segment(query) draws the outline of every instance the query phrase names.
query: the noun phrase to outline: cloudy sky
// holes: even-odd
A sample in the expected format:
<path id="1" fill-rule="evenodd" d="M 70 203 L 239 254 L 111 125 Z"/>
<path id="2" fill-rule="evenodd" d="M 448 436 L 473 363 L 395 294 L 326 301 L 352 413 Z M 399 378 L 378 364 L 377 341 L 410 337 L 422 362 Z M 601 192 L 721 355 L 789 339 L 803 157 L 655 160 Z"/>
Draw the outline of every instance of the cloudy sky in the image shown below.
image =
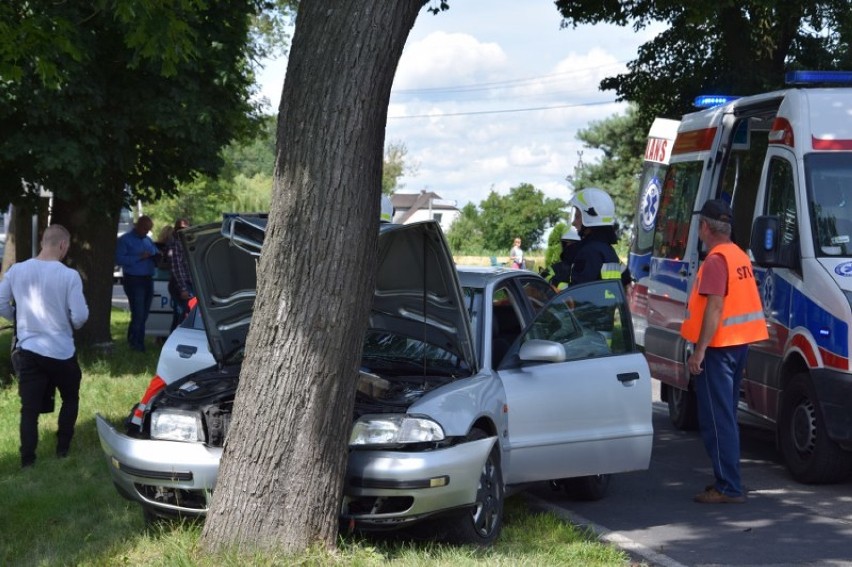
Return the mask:
<path id="1" fill-rule="evenodd" d="M 603 25 L 560 29 L 561 18 L 551 0 L 451 0 L 449 10 L 436 15 L 423 11 L 411 32 L 397 71 L 388 112 L 386 143 L 403 143 L 408 151 L 406 161 L 414 170 L 402 178 L 402 192 L 434 191 L 443 198 L 457 201 L 459 208 L 469 202 L 478 205 L 492 189 L 503 195 L 520 183 L 530 183 L 550 197 L 568 199 L 571 193 L 565 177 L 573 172 L 581 151 L 584 162 L 597 160 L 597 153 L 582 147 L 575 134 L 591 123 L 624 111 L 624 104 L 614 102 L 614 93 L 598 91 L 600 79 L 626 71 L 626 63 L 635 58 L 638 46 L 651 38 L 652 32 Z M 270 63 L 261 75 L 261 92 L 277 110 L 286 64 L 285 60 Z"/>

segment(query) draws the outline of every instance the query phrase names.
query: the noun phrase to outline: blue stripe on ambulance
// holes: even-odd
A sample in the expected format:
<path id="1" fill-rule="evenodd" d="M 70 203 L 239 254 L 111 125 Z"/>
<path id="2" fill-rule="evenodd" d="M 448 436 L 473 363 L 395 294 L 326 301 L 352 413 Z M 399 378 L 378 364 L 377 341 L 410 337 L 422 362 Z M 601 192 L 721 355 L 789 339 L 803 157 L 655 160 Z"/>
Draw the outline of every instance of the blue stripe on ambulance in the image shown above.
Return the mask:
<path id="1" fill-rule="evenodd" d="M 771 269 L 760 268 L 755 266 L 754 270 L 764 305 L 764 311 L 767 318 L 774 313 L 774 321 L 789 330 L 802 327 L 807 329 L 814 338 L 818 347 L 844 358 L 849 357 L 848 336 L 849 331 L 847 323 L 824 309 L 777 273 Z"/>

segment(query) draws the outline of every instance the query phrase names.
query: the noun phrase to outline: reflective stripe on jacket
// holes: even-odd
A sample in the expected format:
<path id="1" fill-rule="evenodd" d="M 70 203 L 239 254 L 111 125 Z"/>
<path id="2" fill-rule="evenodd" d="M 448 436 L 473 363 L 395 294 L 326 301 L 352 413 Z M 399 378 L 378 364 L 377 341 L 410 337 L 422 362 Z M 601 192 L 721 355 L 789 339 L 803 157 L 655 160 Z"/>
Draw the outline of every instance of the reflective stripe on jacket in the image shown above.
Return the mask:
<path id="1" fill-rule="evenodd" d="M 727 268 L 727 294 L 724 299 L 722 312 L 719 325 L 708 346 L 713 347 L 722 347 L 746 344 L 766 339 L 768 335 L 761 301 L 754 276 L 751 263 L 747 255 L 734 243 L 726 243 L 715 246 L 710 254 L 719 254 L 724 258 Z M 681 327 L 681 336 L 690 342 L 698 343 L 707 301 L 707 297 L 698 293 L 704 267 L 703 263 L 699 270 L 689 299 L 686 317 Z"/>

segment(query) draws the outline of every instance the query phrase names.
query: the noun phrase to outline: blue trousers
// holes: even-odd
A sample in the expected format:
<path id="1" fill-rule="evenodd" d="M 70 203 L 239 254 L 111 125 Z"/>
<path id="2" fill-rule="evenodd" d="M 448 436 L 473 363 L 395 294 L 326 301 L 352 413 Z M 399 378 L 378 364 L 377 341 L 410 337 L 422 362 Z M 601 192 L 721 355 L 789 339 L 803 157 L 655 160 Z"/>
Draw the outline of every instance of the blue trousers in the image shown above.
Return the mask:
<path id="1" fill-rule="evenodd" d="M 715 478 L 715 486 L 718 491 L 729 496 L 741 496 L 743 493 L 740 474 L 740 447 L 737 414 L 740 385 L 745 367 L 748 349 L 748 344 L 729 347 L 707 348 L 701 373 L 694 376 L 698 410 L 700 432 L 706 451 L 712 462 Z"/>
<path id="2" fill-rule="evenodd" d="M 127 333 L 128 342 L 131 348 L 135 350 L 144 351 L 145 327 L 154 293 L 152 276 L 133 276 L 123 275 L 123 288 L 128 299 L 131 318 Z"/>

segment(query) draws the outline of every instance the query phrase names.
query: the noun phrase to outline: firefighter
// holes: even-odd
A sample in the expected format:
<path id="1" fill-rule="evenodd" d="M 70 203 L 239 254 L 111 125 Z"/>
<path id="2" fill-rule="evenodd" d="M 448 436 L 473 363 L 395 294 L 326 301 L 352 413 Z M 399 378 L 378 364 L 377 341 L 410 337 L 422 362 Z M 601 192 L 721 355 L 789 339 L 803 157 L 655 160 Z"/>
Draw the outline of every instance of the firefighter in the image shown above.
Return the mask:
<path id="1" fill-rule="evenodd" d="M 573 226 L 563 233 L 560 240 L 561 248 L 560 260 L 551 266 L 545 276 L 548 281 L 553 287 L 559 291 L 564 289 L 570 285 L 572 267 L 579 245 L 581 239 L 579 234 Z"/>
<path id="2" fill-rule="evenodd" d="M 602 279 L 620 279 L 626 286 L 630 281 L 629 273 L 621 262 L 613 246 L 617 242 L 615 208 L 612 198 L 603 190 L 598 188 L 586 188 L 576 193 L 569 202 L 575 209 L 573 224 L 581 238 L 572 266 L 570 284 L 574 285 Z"/>

